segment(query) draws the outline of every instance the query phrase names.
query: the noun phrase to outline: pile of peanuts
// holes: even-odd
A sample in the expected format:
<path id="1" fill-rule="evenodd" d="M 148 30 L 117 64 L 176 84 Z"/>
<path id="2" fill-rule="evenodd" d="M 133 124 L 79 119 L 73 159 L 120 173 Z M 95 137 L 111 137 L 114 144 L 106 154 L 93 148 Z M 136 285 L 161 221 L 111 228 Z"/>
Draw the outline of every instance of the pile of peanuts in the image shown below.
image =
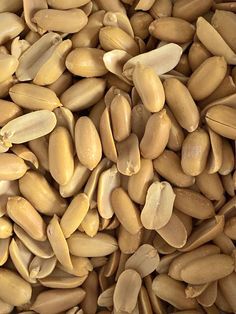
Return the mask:
<path id="1" fill-rule="evenodd" d="M 236 156 L 236 2 L 220 0 L 0 0 L 0 313 L 43 314 L 207 314 L 236 313 L 236 194 Z"/>

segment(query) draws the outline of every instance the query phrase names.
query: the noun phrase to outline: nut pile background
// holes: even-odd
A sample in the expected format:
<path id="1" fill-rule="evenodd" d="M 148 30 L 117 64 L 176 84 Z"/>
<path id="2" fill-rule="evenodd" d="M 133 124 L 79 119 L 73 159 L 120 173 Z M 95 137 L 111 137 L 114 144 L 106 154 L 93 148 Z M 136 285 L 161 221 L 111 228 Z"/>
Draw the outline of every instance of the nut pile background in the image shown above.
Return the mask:
<path id="1" fill-rule="evenodd" d="M 0 0 L 0 314 L 16 313 L 65 314 L 148 314 L 155 313 L 204 314 L 236 313 L 235 241 L 236 237 L 236 182 L 235 159 L 236 119 L 236 2 L 203 0 Z"/>

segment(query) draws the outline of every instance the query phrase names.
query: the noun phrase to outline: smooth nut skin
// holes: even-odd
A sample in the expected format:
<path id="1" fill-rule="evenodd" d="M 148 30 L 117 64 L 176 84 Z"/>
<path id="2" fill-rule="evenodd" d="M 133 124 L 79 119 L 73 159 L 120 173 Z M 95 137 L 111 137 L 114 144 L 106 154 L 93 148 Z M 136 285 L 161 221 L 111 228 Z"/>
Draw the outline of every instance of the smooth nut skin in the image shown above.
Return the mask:
<path id="1" fill-rule="evenodd" d="M 178 155 L 174 152 L 166 149 L 158 158 L 153 161 L 153 164 L 154 168 L 157 172 L 159 174 L 171 183 L 179 187 L 188 187 L 194 184 L 195 180 L 193 176 L 188 175 L 183 172 L 181 165 L 181 161 Z"/>
<path id="2" fill-rule="evenodd" d="M 12 235 L 13 227 L 11 222 L 7 217 L 3 216 L 5 217 L 0 217 L 0 239 L 5 239 L 9 238 Z"/>
<path id="3" fill-rule="evenodd" d="M 15 118 L 21 115 L 23 112 L 21 108 L 19 106 L 12 102 L 0 99 L 0 127 L 4 126 L 6 123 Z"/>
<path id="4" fill-rule="evenodd" d="M 55 214 L 61 216 L 64 212 L 67 206 L 66 200 L 61 197 L 57 191 L 57 190 L 52 187 L 48 182 L 40 173 L 33 171 L 28 171 L 19 181 L 19 187 L 22 194 L 40 213 L 51 216 Z"/>
<path id="5" fill-rule="evenodd" d="M 49 140 L 49 149 L 48 153 L 49 157 L 49 169 L 52 176 L 58 184 L 64 185 L 68 183 L 73 176 L 74 168 L 73 146 L 73 142 L 70 134 L 68 130 L 64 127 L 56 127 L 50 135 Z"/>
<path id="6" fill-rule="evenodd" d="M 68 246 L 71 254 L 76 256 L 83 257 L 99 257 L 108 255 L 116 251 L 118 248 L 117 244 L 116 239 L 109 235 L 104 233 L 99 232 L 93 237 L 91 237 L 83 233 L 76 231 L 67 240 Z"/>
<path id="7" fill-rule="evenodd" d="M 141 153 L 144 158 L 150 159 L 154 159 L 158 157 L 164 150 L 168 142 L 171 125 L 170 119 L 169 119 L 165 110 L 164 109 L 159 112 L 152 115 L 150 117 L 147 122 L 144 135 L 140 143 L 140 147 Z"/>
<path id="8" fill-rule="evenodd" d="M 68 88 L 61 96 L 61 102 L 65 107 L 69 109 L 73 112 L 74 111 L 82 110 L 90 107 L 98 102 L 102 97 L 104 93 L 106 85 L 104 79 L 100 78 L 87 78 L 79 81 L 73 85 Z"/>
<path id="9" fill-rule="evenodd" d="M 202 258 L 206 256 L 218 254 L 220 253 L 220 248 L 215 245 L 210 244 L 206 244 L 198 248 L 186 253 L 182 254 L 181 255 L 176 257 L 171 263 L 168 272 L 169 276 L 177 280 L 182 280 L 180 275 L 182 270 L 186 265 L 191 264 L 194 260 Z"/>
<path id="10" fill-rule="evenodd" d="M 184 310 L 193 309 L 197 307 L 197 303 L 195 298 L 191 299 L 188 299 L 185 294 L 185 286 L 183 283 L 173 279 L 166 274 L 160 274 L 154 279 L 152 284 L 152 288 L 156 296 L 165 301 L 166 301 L 175 307 L 180 310 Z"/>
<path id="11" fill-rule="evenodd" d="M 189 64 L 192 71 L 194 71 L 207 59 L 211 56 L 211 53 L 199 42 L 193 42 L 189 50 L 188 57 Z"/>
<path id="12" fill-rule="evenodd" d="M 112 207 L 118 219 L 126 230 L 131 234 L 135 234 L 140 230 L 142 226 L 140 218 L 140 214 L 137 208 L 128 195 L 122 188 L 115 188 L 112 193 L 111 195 L 111 199 Z"/>
<path id="13" fill-rule="evenodd" d="M 143 205 L 145 202 L 146 193 L 148 188 L 152 181 L 154 175 L 153 166 L 151 160 L 141 158 L 140 163 L 140 169 L 138 173 L 131 176 L 128 180 L 128 193 L 131 199 L 135 202 Z"/>
<path id="14" fill-rule="evenodd" d="M 31 309 L 37 312 L 43 314 L 47 314 L 49 310 L 51 314 L 55 314 L 61 311 L 67 310 L 74 306 L 78 305 L 85 297 L 85 292 L 83 289 L 79 288 L 74 288 L 72 289 L 50 289 L 46 291 L 41 292 L 37 297 L 32 306 Z"/>
<path id="15" fill-rule="evenodd" d="M 105 51 L 100 49 L 94 48 L 77 48 L 72 51 L 69 54 L 66 59 L 66 66 L 69 71 L 75 75 L 77 75 L 83 77 L 96 77 L 105 75 L 108 72 L 105 66 L 103 61 L 103 57 L 105 53 Z"/>
<path id="16" fill-rule="evenodd" d="M 3 82 L 13 75 L 15 72 L 19 63 L 19 61 L 14 56 L 6 54 L 0 53 L 0 65 L 1 69 L 0 78 L 0 82 Z"/>
<path id="17" fill-rule="evenodd" d="M 204 15 L 210 9 L 212 5 L 212 1 L 211 0 L 207 0 L 203 2 L 200 0 L 181 0 L 174 3 L 172 15 L 175 17 L 178 17 L 190 22 L 196 20 L 198 16 Z"/>
<path id="18" fill-rule="evenodd" d="M 164 85 L 167 103 L 172 112 L 173 112 L 174 116 L 181 126 L 189 132 L 193 131 L 198 127 L 199 121 L 199 114 L 198 109 L 191 95 L 185 85 L 178 80 L 179 79 L 172 78 L 165 80 Z"/>
<path id="19" fill-rule="evenodd" d="M 43 9 L 45 10 L 40 10 L 36 12 L 32 20 L 34 22 L 42 29 L 49 31 L 61 32 L 68 33 L 75 33 L 79 31 L 87 24 L 88 20 L 87 16 L 82 10 L 78 9 L 69 10 L 65 10 Z"/>
<path id="20" fill-rule="evenodd" d="M 200 258 L 195 260 L 190 263 L 192 264 L 187 264 L 181 271 L 180 275 L 183 280 L 188 283 L 193 284 L 202 284 L 217 280 L 227 276 L 234 271 L 234 263 L 233 258 L 227 255 L 221 254 L 215 254 L 217 255 L 212 255 Z"/>
<path id="21" fill-rule="evenodd" d="M 9 92 L 12 100 L 18 105 L 23 108 L 33 110 L 39 110 L 44 109 L 52 111 L 57 107 L 61 106 L 60 102 L 55 93 L 49 89 L 45 87 L 38 86 L 33 84 L 25 83 L 18 83 L 20 84 L 15 84 L 10 90 Z"/>
<path id="22" fill-rule="evenodd" d="M 13 154 L 7 153 L 4 153 L 0 154 L 0 180 L 10 180 L 10 181 L 19 179 L 20 178 L 26 173 L 27 169 L 27 167 L 23 160 L 19 157 Z"/>
<path id="23" fill-rule="evenodd" d="M 88 0 L 67 0 L 66 2 L 63 0 L 48 0 L 48 5 L 53 8 L 63 10 L 77 8 L 87 4 L 90 1 Z"/>
<path id="24" fill-rule="evenodd" d="M 210 149 L 210 142 L 208 134 L 204 129 L 197 129 L 197 130 L 187 135 L 183 143 L 182 148 L 181 165 L 183 170 L 187 175 L 196 176 L 200 174 L 205 168 L 207 161 L 208 154 Z"/>
<path id="25" fill-rule="evenodd" d="M 231 274 L 219 280 L 219 286 L 227 302 L 232 309 L 234 312 L 236 308 L 236 300 L 235 295 L 236 297 L 235 290 L 236 276 L 235 272 L 232 272 Z"/>
<path id="26" fill-rule="evenodd" d="M 99 36 L 100 43 L 102 47 L 105 51 L 109 51 L 115 49 L 120 49 L 125 51 L 131 55 L 137 55 L 139 51 L 138 45 L 132 37 L 120 28 L 112 26 L 107 26 L 100 29 Z"/>
<path id="27" fill-rule="evenodd" d="M 210 200 L 220 200 L 222 197 L 224 193 L 224 189 L 218 173 L 209 174 L 205 169 L 201 174 L 196 177 L 196 183 L 202 194 L 203 194 Z"/>
<path id="28" fill-rule="evenodd" d="M 100 139 L 97 131 L 91 119 L 85 116 L 78 119 L 76 123 L 75 130 L 75 143 L 77 155 L 81 163 L 89 169 L 92 170 L 97 166 L 101 159 L 102 155 L 102 148 Z"/>
<path id="29" fill-rule="evenodd" d="M 165 96 L 164 89 L 162 83 L 160 79 L 156 73 L 151 67 L 145 66 L 139 63 L 138 62 L 134 69 L 133 76 L 133 82 L 136 89 L 143 103 L 147 110 L 151 112 L 159 112 L 163 108 L 165 101 Z"/>
<path id="30" fill-rule="evenodd" d="M 226 74 L 227 68 L 227 64 L 224 57 L 214 56 L 216 57 L 211 57 L 207 59 L 195 70 L 191 76 L 188 81 L 187 87 L 193 98 L 198 101 L 203 99 L 209 96 L 220 84 L 224 78 Z"/>
<path id="31" fill-rule="evenodd" d="M 0 268 L 0 279 L 1 285 L 0 298 L 7 303 L 11 305 L 18 306 L 22 305 L 30 301 L 32 290 L 31 285 L 14 272 L 4 268 Z"/>
<path id="32" fill-rule="evenodd" d="M 8 197 L 7 208 L 7 212 L 10 218 L 21 227 L 34 239 L 39 241 L 43 241 L 46 240 L 46 226 L 42 218 L 32 205 L 25 199 L 19 196 Z"/>
<path id="33" fill-rule="evenodd" d="M 4 43 L 20 34 L 21 32 L 24 28 L 24 23 L 22 19 L 15 14 L 8 12 L 2 12 L 4 13 L 0 13 L 0 45 L 4 44 Z"/>
<path id="34" fill-rule="evenodd" d="M 234 108 L 227 106 L 221 105 L 217 105 L 208 109 L 207 113 L 205 118 L 207 123 L 211 129 L 220 135 L 235 140 L 236 138 L 236 125 L 235 121 L 236 117 L 236 111 Z"/>
<path id="35" fill-rule="evenodd" d="M 200 193 L 193 191 L 189 189 L 174 188 L 174 191 L 176 195 L 174 206 L 177 209 L 192 217 L 199 219 L 206 219 L 212 217 L 214 214 L 214 208 L 212 202 Z"/>
<path id="36" fill-rule="evenodd" d="M 174 17 L 163 17 L 163 18 L 155 20 L 150 24 L 149 29 L 150 34 L 156 38 L 157 38 L 164 41 L 182 44 L 191 41 L 193 37 L 195 32 L 195 28 L 193 25 L 182 19 Z"/>

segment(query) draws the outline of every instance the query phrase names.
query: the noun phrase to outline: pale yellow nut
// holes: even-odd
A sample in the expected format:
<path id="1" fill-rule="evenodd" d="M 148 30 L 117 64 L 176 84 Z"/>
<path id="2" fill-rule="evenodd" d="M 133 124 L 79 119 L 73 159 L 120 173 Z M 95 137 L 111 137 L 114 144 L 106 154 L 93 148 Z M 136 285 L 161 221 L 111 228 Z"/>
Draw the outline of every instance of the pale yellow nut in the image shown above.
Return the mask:
<path id="1" fill-rule="evenodd" d="M 159 229 L 156 229 L 157 233 L 171 246 L 179 249 L 183 247 L 186 243 L 188 235 L 187 230 L 183 222 L 178 215 L 175 214 L 174 210 L 169 220 L 166 225 Z"/>
<path id="2" fill-rule="evenodd" d="M 40 69 L 50 57 L 59 43 L 63 40 L 62 39 L 59 34 L 51 32 L 47 33 L 41 37 L 35 36 L 35 32 L 30 33 L 30 39 L 26 35 L 25 39 L 29 41 L 31 45 L 21 56 L 19 59 L 19 65 L 16 72 L 16 76 L 19 81 L 24 81 L 33 80 Z"/>
<path id="3" fill-rule="evenodd" d="M 97 45 L 99 41 L 99 32 L 100 30 L 103 26 L 103 20 L 105 12 L 104 10 L 100 10 L 95 12 L 88 17 L 88 22 L 86 26 L 79 32 L 75 34 L 73 34 L 71 39 L 73 44 L 73 48 L 80 47 L 89 47 L 93 48 L 97 47 Z"/>
<path id="4" fill-rule="evenodd" d="M 65 289 L 63 288 L 70 289 L 75 288 L 83 284 L 84 282 L 87 278 L 87 276 L 77 277 L 79 276 L 74 276 L 58 268 L 55 268 L 52 273 L 49 276 L 39 279 L 39 281 L 43 287 L 54 288 Z"/>
<path id="5" fill-rule="evenodd" d="M 208 134 L 204 129 L 200 129 L 200 128 L 188 134 L 185 139 L 182 146 L 181 165 L 183 170 L 187 175 L 196 176 L 198 175 L 205 169 L 210 148 L 210 142 Z"/>
<path id="6" fill-rule="evenodd" d="M 97 205 L 100 216 L 106 219 L 108 219 L 112 217 L 114 213 L 111 202 L 111 194 L 114 188 L 116 188 L 120 186 L 120 175 L 115 165 L 114 164 L 111 168 L 106 170 L 100 175 L 98 183 L 97 198 Z"/>
<path id="7" fill-rule="evenodd" d="M 15 154 L 19 157 L 23 159 L 27 164 L 28 161 L 30 165 L 37 169 L 39 168 L 39 163 L 37 158 L 35 154 L 24 145 L 22 144 L 17 144 L 19 145 L 14 145 L 11 149 L 14 154 Z"/>
<path id="8" fill-rule="evenodd" d="M 0 266 L 3 266 L 6 262 L 8 260 L 9 252 L 9 246 L 11 238 L 10 237 L 6 239 L 0 239 Z"/>
<path id="9" fill-rule="evenodd" d="M 119 247 L 122 253 L 127 254 L 131 254 L 135 252 L 141 244 L 141 240 L 143 235 L 143 229 L 140 229 L 139 233 L 133 234 L 130 233 L 121 225 L 119 229 L 118 237 L 118 241 Z"/>
<path id="10" fill-rule="evenodd" d="M 209 284 L 209 285 L 203 292 L 200 296 L 197 297 L 197 302 L 203 306 L 208 306 L 208 307 L 212 306 L 215 302 L 217 297 L 218 289 L 218 282 L 216 281 L 214 281 Z"/>
<path id="11" fill-rule="evenodd" d="M 0 298 L 7 303 L 15 306 L 19 306 L 24 304 L 30 301 L 31 296 L 32 292 L 32 289 L 29 283 L 28 283 L 24 280 L 18 275 L 14 272 L 4 268 L 0 268 L 0 277 L 2 288 L 0 294 Z"/>
<path id="12" fill-rule="evenodd" d="M 136 234 L 141 228 L 142 226 L 140 218 L 140 214 L 137 208 L 128 195 L 122 188 L 115 188 L 112 193 L 111 195 L 111 199 L 112 207 L 118 219 L 126 230 L 132 234 Z"/>
<path id="13" fill-rule="evenodd" d="M 30 43 L 26 40 L 24 39 L 20 39 L 20 36 L 19 36 L 15 38 L 14 38 L 11 44 L 11 55 L 19 59 L 22 54 L 30 47 Z"/>
<path id="14" fill-rule="evenodd" d="M 128 193 L 131 199 L 135 202 L 142 205 L 145 203 L 145 199 L 147 191 L 152 181 L 154 175 L 153 166 L 151 160 L 141 158 L 140 163 L 140 168 L 139 172 L 136 173 L 129 177 L 128 182 Z"/>
<path id="15" fill-rule="evenodd" d="M 72 74 L 66 71 L 63 73 L 62 73 L 60 77 L 53 83 L 48 86 L 51 90 L 55 92 L 58 97 L 60 97 L 61 96 L 63 92 L 69 88 L 72 83 Z"/>
<path id="16" fill-rule="evenodd" d="M 131 117 L 131 126 L 132 132 L 136 134 L 140 142 L 143 136 L 145 131 L 145 127 L 148 120 L 151 115 L 151 113 L 145 108 L 143 104 L 137 104 L 132 108 Z"/>
<path id="17" fill-rule="evenodd" d="M 100 220 L 99 214 L 97 209 L 92 207 L 96 206 L 96 204 L 95 202 L 91 204 L 91 209 L 89 209 L 80 226 L 78 229 L 81 231 L 83 230 L 87 236 L 88 235 L 89 237 L 93 237 L 97 235 L 99 230 L 100 224 Z"/>
<path id="18" fill-rule="evenodd" d="M 67 207 L 67 203 L 65 199 L 62 198 L 55 188 L 52 187 L 44 177 L 43 175 L 37 172 L 33 171 L 28 171 L 21 179 L 19 182 L 19 186 L 21 193 L 40 213 L 52 216 L 55 214 L 62 216 L 62 215 Z"/>
<path id="19" fill-rule="evenodd" d="M 12 234 L 13 229 L 12 224 L 8 218 L 4 216 L 2 217 L 0 217 L 0 239 L 5 239 L 9 238 Z"/>
<path id="20" fill-rule="evenodd" d="M 107 26 L 100 29 L 99 36 L 100 43 L 102 47 L 105 51 L 109 51 L 115 49 L 120 49 L 125 51 L 128 53 L 133 56 L 138 54 L 139 50 L 139 48 L 135 40 L 128 34 L 120 28 L 112 26 Z"/>
<path id="21" fill-rule="evenodd" d="M 134 37 L 134 33 L 128 17 L 124 14 L 120 12 L 107 12 L 104 16 L 103 22 L 104 26 L 112 26 L 119 27 L 122 29 L 132 37 Z"/>
<path id="22" fill-rule="evenodd" d="M 106 85 L 105 82 L 106 81 L 101 78 L 87 78 L 79 81 L 70 87 L 62 94 L 60 99 L 62 104 L 73 112 L 74 111 L 76 111 L 88 108 L 95 104 L 101 99 L 104 94 L 105 89 Z"/>
<path id="23" fill-rule="evenodd" d="M 90 273 L 89 272 L 93 270 L 93 266 L 89 259 L 85 257 L 83 257 L 71 256 L 71 260 L 73 267 L 73 269 L 65 268 L 66 267 L 58 263 L 57 267 L 63 270 L 72 275 L 82 277 L 86 276 Z"/>
<path id="24" fill-rule="evenodd" d="M 77 8 L 87 4 L 90 1 L 88 0 L 69 0 L 65 2 L 63 1 L 65 0 L 49 0 L 47 1 L 50 7 L 57 9 L 65 10 L 68 9 Z"/>
<path id="25" fill-rule="evenodd" d="M 111 103 L 110 110 L 111 119 L 112 123 L 112 127 L 114 138 L 115 140 L 119 142 L 126 139 L 130 134 L 131 130 L 131 108 L 130 104 L 126 98 L 122 95 L 118 94 L 113 99 Z"/>
<path id="26" fill-rule="evenodd" d="M 105 53 L 103 50 L 95 48 L 76 48 L 70 52 L 66 59 L 66 66 L 69 71 L 75 75 L 81 76 L 84 77 L 96 77 L 105 75 L 108 72 L 105 66 L 103 61 L 103 57 Z"/>
<path id="27" fill-rule="evenodd" d="M 0 299 L 0 307 L 2 312 L 0 313 L 11 313 L 13 311 L 14 307 L 14 306 L 9 304 L 5 302 Z"/>
<path id="28" fill-rule="evenodd" d="M 209 96 L 220 84 L 223 80 L 226 74 L 227 68 L 227 64 L 224 57 L 219 57 L 211 57 L 205 60 L 193 73 L 189 79 L 187 86 L 189 91 L 194 99 L 199 101 Z M 211 80 L 208 78 L 211 77 Z"/>
<path id="29" fill-rule="evenodd" d="M 34 78 L 33 83 L 35 84 L 44 86 L 45 85 L 49 85 L 54 83 L 58 80 L 65 70 L 66 69 L 65 62 L 67 56 L 71 49 L 72 45 L 72 44 L 71 40 L 67 39 L 58 44 L 55 48 L 48 60 L 44 62 Z M 48 69 L 52 69 L 49 72 Z"/>
<path id="30" fill-rule="evenodd" d="M 198 109 L 191 95 L 185 85 L 178 80 L 174 78 L 169 79 L 165 80 L 164 85 L 167 103 L 171 111 L 173 112 L 174 116 L 181 126 L 189 132 L 193 131 L 198 127 L 199 121 L 199 114 Z"/>
<path id="31" fill-rule="evenodd" d="M 2 82 L 4 81 L 14 74 L 16 70 L 19 63 L 17 59 L 14 56 L 6 54 L 0 53 L 0 65 L 1 69 L 0 78 L 0 82 Z"/>
<path id="32" fill-rule="evenodd" d="M 234 108 L 227 106 L 220 105 L 216 105 L 208 109 L 207 113 L 206 114 L 206 121 L 210 128 L 218 134 L 231 139 L 235 139 L 236 137 L 236 128 L 234 120 L 235 122 L 236 111 Z"/>
<path id="33" fill-rule="evenodd" d="M 4 13 L 0 13 L 0 45 L 17 36 L 23 31 L 24 27 L 24 23 L 22 19 L 15 14 L 14 13 L 6 12 L 2 12 Z"/>
<path id="34" fill-rule="evenodd" d="M 60 225 L 65 237 L 66 238 L 70 237 L 73 232 L 77 229 L 83 220 L 87 213 L 89 209 L 89 201 L 87 195 L 83 193 L 81 193 L 74 197 L 72 201 L 62 217 L 60 223 Z"/>
<path id="35" fill-rule="evenodd" d="M 54 256 L 50 258 L 44 259 L 40 257 L 36 256 L 35 256 L 31 262 L 29 266 L 29 274 L 31 278 L 42 278 L 46 277 L 51 274 L 51 273 L 54 269 L 56 265 L 57 261 L 56 257 Z"/>
<path id="36" fill-rule="evenodd" d="M 47 236 L 50 243 L 52 247 L 54 253 L 60 263 L 66 267 L 70 268 L 71 269 L 73 268 L 72 263 L 70 257 L 69 249 L 63 233 L 60 224 L 58 217 L 54 215 L 47 227 Z"/>
<path id="37" fill-rule="evenodd" d="M 119 312 L 119 311 L 132 312 L 134 309 L 137 301 L 139 290 L 140 290 L 142 281 L 140 276 L 135 270 L 129 269 L 122 272 L 119 277 L 117 283 L 115 287 L 113 299 L 115 309 Z M 126 289 L 123 289 L 125 285 Z"/>
<path id="38" fill-rule="evenodd" d="M 150 117 L 147 122 L 145 129 L 145 132 L 142 139 L 140 143 L 140 150 L 143 157 L 149 159 L 154 159 L 158 157 L 164 150 L 168 142 L 170 132 L 171 124 L 170 120 L 167 115 L 166 111 L 164 109 L 159 112 L 152 115 Z"/>
<path id="39" fill-rule="evenodd" d="M 139 63 L 145 66 L 151 67 L 157 75 L 161 75 L 173 69 L 178 63 L 180 59 L 183 49 L 178 45 L 173 43 L 169 43 L 161 47 L 159 47 L 150 51 L 142 53 L 128 60 L 125 64 L 123 68 L 123 74 L 130 80 L 132 80 L 132 76 L 135 66 Z"/>
<path id="40" fill-rule="evenodd" d="M 43 9 L 45 10 L 40 10 L 35 13 L 32 19 L 32 21 L 38 25 L 42 29 L 47 31 L 51 31 L 67 33 L 75 33 L 81 30 L 87 23 L 88 19 L 85 13 L 81 9 L 65 10 L 47 9 Z"/>
<path id="41" fill-rule="evenodd" d="M 212 217 L 214 214 L 214 208 L 212 202 L 207 198 L 200 193 L 193 191 L 189 189 L 174 188 L 174 192 L 176 196 L 174 204 L 175 208 L 179 210 L 192 217 L 199 219 L 206 219 Z"/>
<path id="42" fill-rule="evenodd" d="M 90 237 L 83 233 L 79 232 L 75 232 L 75 233 L 71 235 L 71 236 L 67 241 L 69 248 L 71 254 L 76 256 L 85 257 L 98 257 L 107 255 L 112 253 L 118 249 L 117 242 L 115 238 L 107 234 L 99 232 L 94 237 Z"/>
<path id="43" fill-rule="evenodd" d="M 8 198 L 7 207 L 7 212 L 10 218 L 21 227 L 34 239 L 39 241 L 43 241 L 46 240 L 46 226 L 42 218 L 32 205 L 25 199 L 19 196 L 13 196 Z"/>
<path id="44" fill-rule="evenodd" d="M 75 288 L 73 289 L 52 289 L 45 291 L 42 292 L 38 295 L 31 308 L 35 311 L 36 311 L 42 314 L 47 314 L 49 310 L 51 314 L 55 314 L 62 310 L 62 311 L 67 310 L 74 306 L 78 304 L 83 300 L 85 296 L 85 292 L 83 289 L 79 288 Z"/>
<path id="45" fill-rule="evenodd" d="M 22 10 L 22 0 L 3 0 L 2 2 L 1 0 L 0 12 L 18 12 L 21 8 Z"/>
<path id="46" fill-rule="evenodd" d="M 43 87 L 32 84 L 26 83 L 18 83 L 20 84 L 15 84 L 10 90 L 9 92 L 10 96 L 14 103 L 15 103 L 21 107 L 26 109 L 33 110 L 48 110 L 53 111 L 53 110 L 61 105 L 59 100 L 54 92 L 46 87 Z"/>
<path id="47" fill-rule="evenodd" d="M 147 191 L 145 203 L 141 213 L 141 219 L 143 226 L 147 229 L 154 230 L 159 229 L 163 227 L 167 224 L 170 219 L 172 214 L 175 197 L 175 195 L 171 186 L 167 181 L 160 182 L 156 181 L 150 185 Z"/>
<path id="48" fill-rule="evenodd" d="M 142 244 L 144 245 L 140 246 L 138 250 L 127 260 L 125 265 L 125 269 L 131 269 L 135 270 L 139 273 L 142 278 L 145 277 L 153 272 L 157 267 L 159 263 L 160 259 L 159 255 L 156 249 L 151 245 L 147 244 Z"/>
<path id="49" fill-rule="evenodd" d="M 27 170 L 27 166 L 23 160 L 19 157 L 13 154 L 7 153 L 4 153 L 0 154 L 0 180 L 15 180 L 20 178 L 23 177 Z"/>
<path id="50" fill-rule="evenodd" d="M 69 182 L 65 185 L 60 185 L 59 190 L 60 193 L 63 198 L 74 196 L 79 193 L 79 192 L 83 186 L 84 186 L 88 179 L 90 175 L 90 171 L 78 161 L 77 157 L 75 160 L 74 167 L 74 172 Z"/>
<path id="51" fill-rule="evenodd" d="M 117 161 L 117 167 L 119 172 L 124 175 L 128 176 L 132 176 L 132 175 L 137 173 L 140 169 L 140 156 L 139 145 L 137 136 L 133 133 L 131 133 L 128 138 L 127 138 L 121 142 L 117 143 L 116 147 L 118 156 Z"/>
<path id="52" fill-rule="evenodd" d="M 196 183 L 202 194 L 203 194 L 210 200 L 220 200 L 222 197 L 224 193 L 224 189 L 218 173 L 210 174 L 205 170 L 201 173 L 201 174 L 196 177 Z"/>
<path id="53" fill-rule="evenodd" d="M 75 143 L 77 155 L 81 163 L 89 169 L 92 170 L 97 166 L 101 159 L 102 155 L 102 148 L 100 139 L 97 131 L 92 121 L 87 117 L 85 116 L 78 119 L 75 128 Z"/>
<path id="54" fill-rule="evenodd" d="M 41 258 L 47 259 L 52 257 L 54 254 L 54 253 L 48 240 L 44 241 L 39 241 L 35 240 L 31 237 L 20 227 L 16 224 L 14 226 L 14 232 L 26 248 L 32 253 L 37 256 Z"/>
<path id="55" fill-rule="evenodd" d="M 216 237 L 223 232 L 224 224 L 224 216 L 222 215 L 216 215 L 216 216 L 210 219 L 205 221 L 200 225 L 195 228 L 189 237 L 184 247 L 180 249 L 180 251 L 187 252 L 199 247 L 204 244 L 212 240 Z"/>
<path id="56" fill-rule="evenodd" d="M 147 110 L 151 112 L 159 112 L 163 108 L 165 101 L 165 96 L 164 89 L 162 83 L 160 79 L 153 69 L 150 67 L 145 66 L 139 63 L 134 67 L 133 78 L 133 82 L 136 89 L 143 103 Z"/>
<path id="57" fill-rule="evenodd" d="M 150 24 L 149 29 L 150 34 L 156 38 L 157 38 L 164 41 L 182 44 L 191 41 L 194 35 L 195 31 L 195 27 L 191 24 L 183 19 L 182 19 L 175 17 L 163 17 L 163 18 L 155 20 Z"/>
<path id="58" fill-rule="evenodd" d="M 236 64 L 236 55 L 235 53 L 226 42 L 223 38 L 217 31 L 207 20 L 200 16 L 197 21 L 196 26 L 196 34 L 201 43 L 206 47 L 209 52 L 216 56 L 223 56 L 229 65 L 230 64 Z"/>
<path id="59" fill-rule="evenodd" d="M 102 146 L 104 155 L 109 159 L 114 162 L 118 161 L 117 160 L 117 150 L 116 148 L 112 130 L 111 120 L 108 107 L 106 107 L 102 113 L 100 119 L 99 124 L 99 128 Z"/>
<path id="60" fill-rule="evenodd" d="M 39 162 L 40 166 L 46 170 L 49 170 L 48 150 L 48 139 L 45 137 L 39 137 L 38 139 L 32 140 L 28 142 L 29 147 L 33 153 L 34 153 L 37 158 Z"/>
<path id="61" fill-rule="evenodd" d="M 188 187 L 193 185 L 195 181 L 194 177 L 190 175 L 185 174 L 181 166 L 181 161 L 178 155 L 174 152 L 166 149 L 158 158 L 154 160 L 153 165 L 158 174 L 165 178 L 167 180 L 171 183 L 179 187 Z"/>
<path id="62" fill-rule="evenodd" d="M 59 127 L 61 126 L 55 128 L 53 132 L 50 134 L 49 141 L 49 152 L 48 150 L 49 158 L 49 169 L 52 176 L 58 184 L 64 185 L 68 183 L 73 175 L 74 169 L 73 145 L 73 141 L 69 132 L 65 127 Z"/>
<path id="63" fill-rule="evenodd" d="M 3 143 L 10 143 L 19 144 L 27 142 L 36 139 L 45 135 L 51 132 L 54 128 L 56 124 L 56 118 L 55 114 L 48 110 L 38 110 L 33 112 L 27 113 L 12 120 L 7 123 L 0 131 L 0 135 L 2 138 Z"/>
<path id="64" fill-rule="evenodd" d="M 36 282 L 35 278 L 30 278 L 28 270 L 28 267 L 33 255 L 29 249 L 17 238 L 15 239 L 13 238 L 11 242 L 9 247 L 9 251 L 10 257 L 17 271 L 21 276 L 22 278 L 31 283 L 31 284 Z"/>

